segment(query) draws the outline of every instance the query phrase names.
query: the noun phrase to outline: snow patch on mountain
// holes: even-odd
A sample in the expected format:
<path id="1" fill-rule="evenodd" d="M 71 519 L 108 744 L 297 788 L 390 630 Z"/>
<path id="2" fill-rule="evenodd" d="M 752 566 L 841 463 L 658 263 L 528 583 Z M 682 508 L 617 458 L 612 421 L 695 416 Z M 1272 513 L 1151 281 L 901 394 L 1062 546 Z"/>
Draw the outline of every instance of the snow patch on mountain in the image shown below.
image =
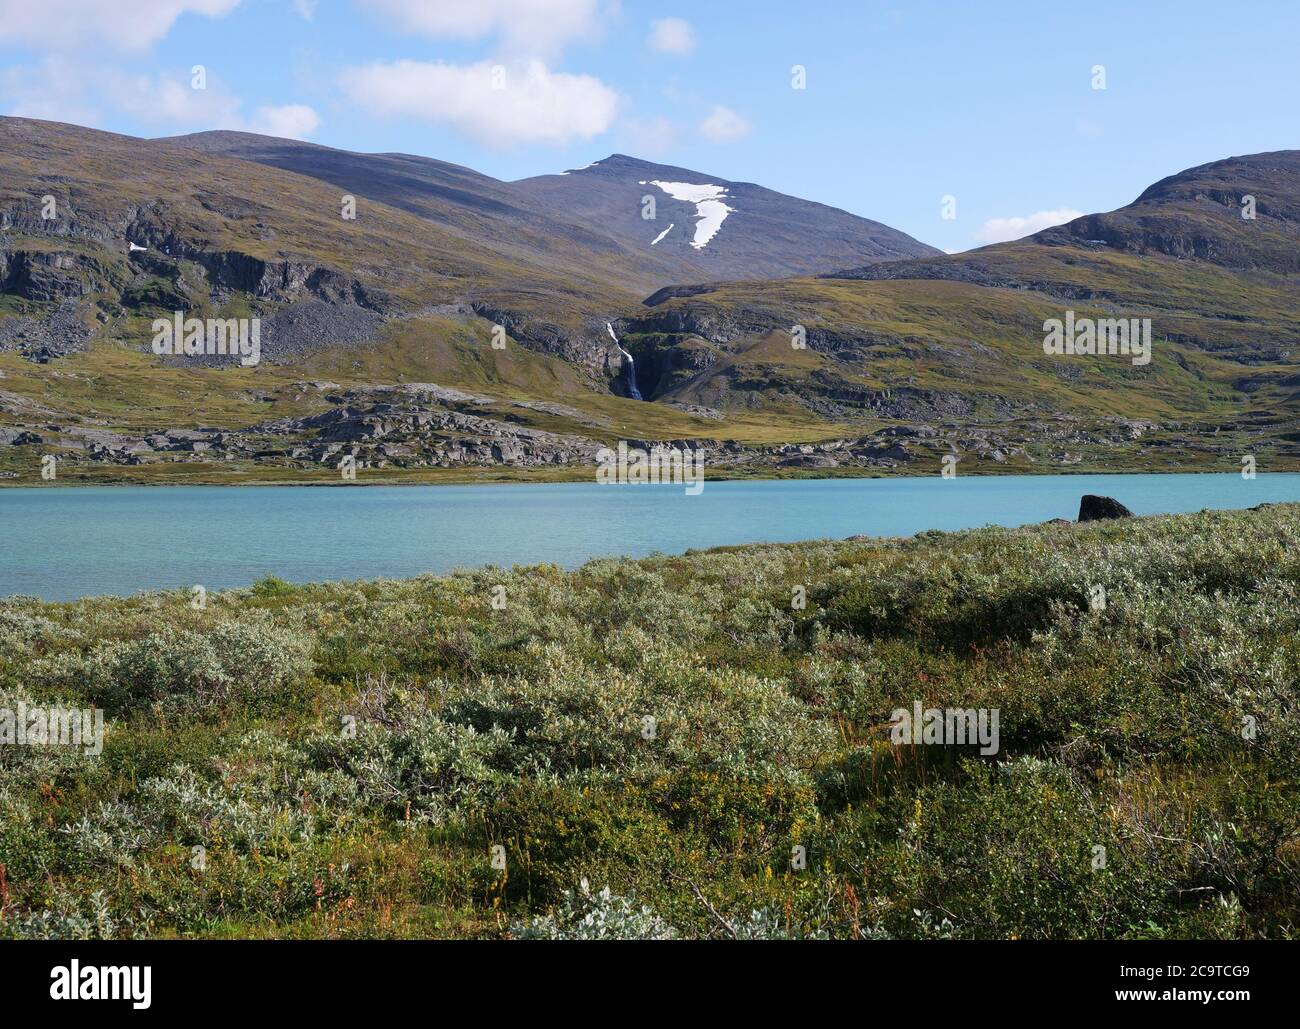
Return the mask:
<path id="1" fill-rule="evenodd" d="M 723 202 L 722 198 L 727 195 L 727 187 L 711 184 L 696 184 L 653 180 L 648 183 L 657 187 L 675 199 L 695 204 L 697 215 L 694 238 L 690 246 L 696 249 L 703 249 L 715 237 L 729 214 L 736 210 Z"/>
<path id="2" fill-rule="evenodd" d="M 675 222 L 661 233 L 651 242 L 651 246 L 654 246 L 661 242 L 675 226 Z"/>
<path id="3" fill-rule="evenodd" d="M 602 161 L 596 161 L 576 169 L 572 169 L 560 172 L 559 175 L 566 176 L 576 172 L 584 171 L 599 165 Z"/>

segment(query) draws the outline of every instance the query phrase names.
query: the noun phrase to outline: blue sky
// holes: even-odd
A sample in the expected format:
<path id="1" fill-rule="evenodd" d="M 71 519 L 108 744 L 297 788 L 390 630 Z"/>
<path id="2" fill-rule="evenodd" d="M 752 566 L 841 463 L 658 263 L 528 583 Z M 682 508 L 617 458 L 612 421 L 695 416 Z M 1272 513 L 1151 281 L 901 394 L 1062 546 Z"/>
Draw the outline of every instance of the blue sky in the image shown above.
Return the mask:
<path id="1" fill-rule="evenodd" d="M 1296 147 L 1297 65 L 1292 50 L 1300 32 L 1300 4 L 1277 2 L 1109 2 L 782 0 L 680 3 L 656 0 L 0 0 L 0 111 L 152 136 L 225 127 L 292 135 L 352 150 L 409 152 L 453 161 L 505 179 L 564 170 L 618 151 L 767 186 L 883 221 L 946 250 L 1025 234 L 1074 213 L 1114 209 L 1166 174 L 1225 156 Z M 793 66 L 806 68 L 806 90 L 792 89 Z M 206 69 L 205 89 L 192 89 L 193 66 Z M 955 219 L 944 219 L 944 197 L 955 197 Z M 1105 89 L 1093 89 L 1096 65 L 1104 66 Z"/>

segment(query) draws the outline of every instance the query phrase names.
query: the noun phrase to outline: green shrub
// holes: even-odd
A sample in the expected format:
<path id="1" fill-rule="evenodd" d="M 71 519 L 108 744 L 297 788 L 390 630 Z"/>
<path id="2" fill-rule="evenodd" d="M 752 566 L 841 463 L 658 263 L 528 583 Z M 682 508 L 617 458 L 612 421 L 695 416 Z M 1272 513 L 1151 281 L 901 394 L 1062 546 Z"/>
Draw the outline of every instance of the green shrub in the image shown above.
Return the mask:
<path id="1" fill-rule="evenodd" d="M 96 705 L 107 713 L 102 756 L 67 748 L 0 746 L 0 858 L 7 890 L 0 936 L 190 935 L 847 938 L 1295 937 L 1300 920 L 1300 505 L 1090 525 L 924 534 L 913 539 L 742 547 L 665 558 L 596 561 L 572 573 L 550 566 L 483 570 L 402 581 L 291 586 L 274 579 L 215 595 L 198 612 L 177 592 L 49 605 L 24 597 L 0 602 L 0 705 Z M 891 710 L 913 705 L 999 710 L 999 752 L 979 760 L 945 745 L 893 746 L 887 733 Z M 793 587 L 807 589 L 807 608 L 791 609 Z M 498 584 L 509 598 L 503 611 L 490 604 Z"/>

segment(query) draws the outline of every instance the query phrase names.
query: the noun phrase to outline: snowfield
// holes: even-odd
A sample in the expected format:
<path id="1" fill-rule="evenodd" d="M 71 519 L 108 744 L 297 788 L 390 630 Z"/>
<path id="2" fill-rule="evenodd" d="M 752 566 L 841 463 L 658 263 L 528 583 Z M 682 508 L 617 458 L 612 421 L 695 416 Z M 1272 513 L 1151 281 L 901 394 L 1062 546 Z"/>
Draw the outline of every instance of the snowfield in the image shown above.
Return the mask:
<path id="1" fill-rule="evenodd" d="M 727 187 L 710 184 L 695 184 L 653 180 L 649 184 L 657 187 L 675 199 L 695 204 L 698 218 L 691 247 L 701 250 L 715 237 L 729 214 L 735 210 L 721 200 L 727 193 Z"/>

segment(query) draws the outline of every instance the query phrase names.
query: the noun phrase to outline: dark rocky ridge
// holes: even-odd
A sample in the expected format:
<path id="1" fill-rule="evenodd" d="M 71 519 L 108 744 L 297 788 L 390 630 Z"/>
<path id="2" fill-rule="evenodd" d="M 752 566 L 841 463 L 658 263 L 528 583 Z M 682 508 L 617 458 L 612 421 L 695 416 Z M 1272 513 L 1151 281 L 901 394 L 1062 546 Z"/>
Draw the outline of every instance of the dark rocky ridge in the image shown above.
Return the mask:
<path id="1" fill-rule="evenodd" d="M 862 261 L 886 261 L 930 255 L 940 252 L 897 230 L 835 208 L 781 194 L 752 183 L 730 181 L 718 176 L 615 154 L 578 171 L 525 179 L 511 185 L 523 195 L 614 236 L 631 249 L 652 253 L 667 262 L 672 274 L 658 285 L 724 278 L 742 280 L 812 274 L 830 269 L 855 254 Z M 676 199 L 650 183 L 657 181 L 724 186 L 724 202 L 733 209 L 715 236 L 700 250 L 691 245 L 698 213 L 694 203 Z M 642 217 L 644 196 L 654 197 L 657 217 L 651 222 Z M 675 229 L 652 248 L 649 243 L 672 225 Z"/>
<path id="2" fill-rule="evenodd" d="M 954 255 L 848 268 L 826 277 L 874 280 L 885 279 L 938 278 L 990 286 L 1039 290 L 1072 299 L 1109 299 L 1083 290 L 1071 294 L 1053 279 L 1030 280 L 992 261 L 998 254 L 1029 244 L 1045 247 L 1072 247 L 1200 261 L 1231 269 L 1260 269 L 1283 275 L 1300 271 L 1300 149 L 1229 158 L 1182 171 L 1148 187 L 1133 203 L 1110 213 L 1088 214 L 1062 225 L 1049 228 L 1012 243 L 998 244 Z M 1244 197 L 1255 199 L 1255 219 L 1242 218 Z"/>
<path id="3" fill-rule="evenodd" d="M 212 132 L 169 138 L 169 143 L 278 167 L 333 183 L 353 193 L 407 210 L 457 233 L 488 242 L 507 253 L 527 252 L 566 264 L 576 251 L 596 257 L 629 286 L 647 292 L 670 283 L 712 278 L 752 279 L 830 271 L 849 263 L 924 256 L 940 252 L 888 226 L 837 209 L 777 193 L 759 186 L 616 154 L 574 172 L 503 182 L 462 167 L 414 155 L 353 153 L 311 144 L 234 132 Z M 690 232 L 678 231 L 652 248 L 649 242 L 671 223 L 684 230 L 695 223 L 696 207 L 643 184 L 654 180 L 717 184 L 727 188 L 728 203 L 736 209 L 707 247 L 700 251 L 689 246 Z M 642 196 L 654 194 L 658 210 L 655 222 L 641 219 Z"/>

